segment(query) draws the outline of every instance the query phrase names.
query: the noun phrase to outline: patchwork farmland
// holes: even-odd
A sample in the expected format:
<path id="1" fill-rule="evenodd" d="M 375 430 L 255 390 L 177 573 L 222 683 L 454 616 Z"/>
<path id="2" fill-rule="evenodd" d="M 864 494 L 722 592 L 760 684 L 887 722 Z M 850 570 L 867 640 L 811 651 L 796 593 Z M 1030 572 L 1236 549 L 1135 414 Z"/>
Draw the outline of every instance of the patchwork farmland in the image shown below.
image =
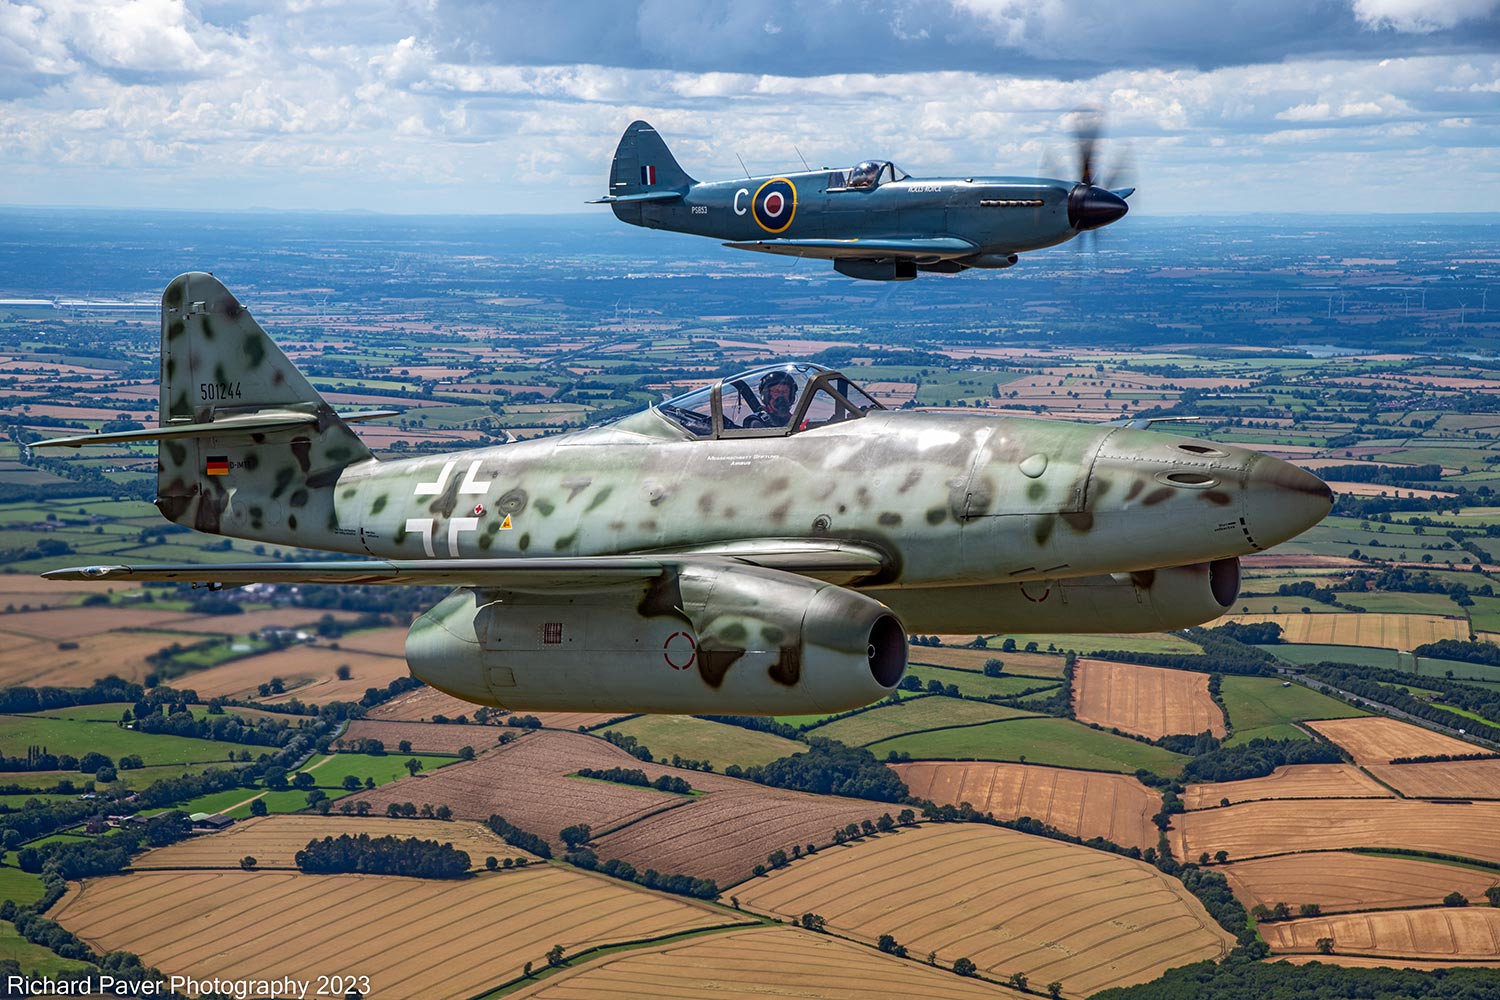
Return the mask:
<path id="1" fill-rule="evenodd" d="M 1331 939 L 1333 951 L 1362 956 L 1396 956 L 1415 959 L 1500 961 L 1500 909 L 1489 907 L 1447 908 L 1404 910 L 1326 916 L 1278 922 L 1262 926 L 1262 934 L 1274 953 L 1315 953 L 1319 939 Z"/>
<path id="2" fill-rule="evenodd" d="M 1387 764 L 1393 759 L 1442 755 L 1455 756 L 1481 752 L 1484 748 L 1411 724 L 1383 717 L 1322 720 L 1306 723 L 1311 727 L 1350 754 L 1358 765 Z"/>
<path id="3" fill-rule="evenodd" d="M 1181 794 L 1185 808 L 1192 810 L 1216 807 L 1225 799 L 1232 803 L 1262 800 L 1370 798 L 1390 798 L 1393 793 L 1358 767 L 1342 764 L 1301 764 L 1280 767 L 1267 777 L 1225 782 L 1188 785 Z"/>
<path id="4" fill-rule="evenodd" d="M 1295 854 L 1235 862 L 1220 869 L 1246 907 L 1261 905 L 1271 908 L 1282 901 L 1296 908 L 1304 904 L 1317 904 L 1326 912 L 1430 906 L 1438 905 L 1446 895 L 1456 891 L 1473 901 L 1485 900 L 1485 889 L 1500 883 L 1500 871 L 1490 872 L 1419 859 L 1333 851 Z"/>

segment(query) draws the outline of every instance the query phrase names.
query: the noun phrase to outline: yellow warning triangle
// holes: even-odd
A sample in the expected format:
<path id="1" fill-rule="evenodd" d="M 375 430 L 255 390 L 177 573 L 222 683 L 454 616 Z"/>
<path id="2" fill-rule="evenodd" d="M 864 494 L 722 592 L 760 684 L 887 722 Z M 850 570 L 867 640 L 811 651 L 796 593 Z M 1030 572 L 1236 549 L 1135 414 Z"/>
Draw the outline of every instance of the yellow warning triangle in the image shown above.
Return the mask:
<path id="1" fill-rule="evenodd" d="M 500 526 L 500 530 L 511 530 L 513 526 L 512 525 L 511 518 L 508 513 L 504 518 Z"/>

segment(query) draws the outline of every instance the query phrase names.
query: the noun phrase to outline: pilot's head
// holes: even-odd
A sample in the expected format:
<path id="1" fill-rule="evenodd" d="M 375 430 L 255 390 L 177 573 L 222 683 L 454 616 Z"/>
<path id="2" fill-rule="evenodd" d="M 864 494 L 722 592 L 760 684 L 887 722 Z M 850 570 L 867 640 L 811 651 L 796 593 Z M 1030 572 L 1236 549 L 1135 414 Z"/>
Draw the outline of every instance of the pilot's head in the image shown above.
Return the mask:
<path id="1" fill-rule="evenodd" d="M 860 163 L 853 168 L 847 185 L 856 188 L 864 188 L 874 186 L 878 178 L 880 168 L 880 164 L 875 161 L 866 160 Z"/>
<path id="2" fill-rule="evenodd" d="M 783 423 L 790 418 L 792 406 L 796 393 L 796 382 L 786 371 L 773 371 L 762 377 L 759 390 L 762 403 L 767 413 Z"/>

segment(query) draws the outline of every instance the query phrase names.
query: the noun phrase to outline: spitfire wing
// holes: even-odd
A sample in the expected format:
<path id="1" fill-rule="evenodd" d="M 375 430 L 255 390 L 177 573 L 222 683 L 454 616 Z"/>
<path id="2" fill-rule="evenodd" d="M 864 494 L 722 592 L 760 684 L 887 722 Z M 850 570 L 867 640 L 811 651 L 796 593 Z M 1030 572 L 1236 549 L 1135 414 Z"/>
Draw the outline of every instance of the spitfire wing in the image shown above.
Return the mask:
<path id="1" fill-rule="evenodd" d="M 888 568 L 886 557 L 872 548 L 840 542 L 819 543 L 802 540 L 735 543 L 688 552 L 646 555 L 514 559 L 356 560 L 206 564 L 110 564 L 59 569 L 42 574 L 46 579 L 96 581 L 157 581 L 236 586 L 254 583 L 299 584 L 480 586 L 521 591 L 587 591 L 639 581 L 684 564 L 755 565 L 842 584 L 872 578 Z"/>
<path id="2" fill-rule="evenodd" d="M 724 243 L 726 247 L 792 256 L 825 259 L 887 259 L 892 258 L 931 261 L 971 256 L 979 251 L 978 245 L 956 237 L 902 238 L 879 238 L 823 239 L 783 239 Z"/>

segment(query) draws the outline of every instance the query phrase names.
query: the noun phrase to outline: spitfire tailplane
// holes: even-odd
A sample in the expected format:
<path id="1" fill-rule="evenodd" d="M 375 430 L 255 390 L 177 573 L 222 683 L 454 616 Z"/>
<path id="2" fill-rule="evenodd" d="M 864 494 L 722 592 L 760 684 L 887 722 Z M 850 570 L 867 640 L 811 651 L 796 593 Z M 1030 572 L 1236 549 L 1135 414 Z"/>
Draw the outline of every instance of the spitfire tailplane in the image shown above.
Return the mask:
<path id="1" fill-rule="evenodd" d="M 295 543 L 299 524 L 322 531 L 331 527 L 333 487 L 345 466 L 373 459 L 370 452 L 222 283 L 208 273 L 192 272 L 175 277 L 163 292 L 161 316 L 161 376 L 157 506 L 168 519 L 202 531 Z"/>
<path id="2" fill-rule="evenodd" d="M 696 181 L 680 167 L 659 134 L 650 124 L 639 120 L 632 123 L 623 134 L 612 163 L 608 191 L 605 202 L 625 202 L 616 209 L 617 216 L 633 202 L 664 201 L 680 198 Z"/>

